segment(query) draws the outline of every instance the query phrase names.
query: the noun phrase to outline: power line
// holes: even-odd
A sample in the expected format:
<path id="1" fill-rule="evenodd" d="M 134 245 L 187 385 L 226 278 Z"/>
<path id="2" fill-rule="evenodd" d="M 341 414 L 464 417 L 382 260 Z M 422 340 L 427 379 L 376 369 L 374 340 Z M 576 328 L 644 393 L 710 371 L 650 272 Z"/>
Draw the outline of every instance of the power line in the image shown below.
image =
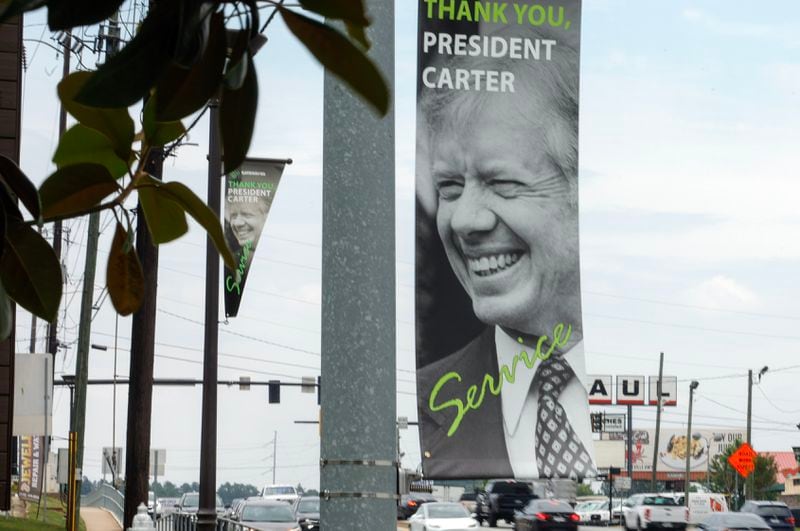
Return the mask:
<path id="1" fill-rule="evenodd" d="M 800 413 L 800 410 L 785 410 L 779 407 L 767 396 L 759 384 L 756 387 L 762 395 L 767 401 L 773 407 L 778 411 L 782 413 L 795 414 Z"/>

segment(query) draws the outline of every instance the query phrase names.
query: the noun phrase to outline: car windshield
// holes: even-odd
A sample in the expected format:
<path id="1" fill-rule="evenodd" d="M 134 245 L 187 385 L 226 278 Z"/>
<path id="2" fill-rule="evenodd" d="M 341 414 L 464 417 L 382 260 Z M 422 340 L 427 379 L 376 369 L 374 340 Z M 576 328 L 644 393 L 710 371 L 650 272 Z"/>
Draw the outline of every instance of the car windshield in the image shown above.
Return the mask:
<path id="1" fill-rule="evenodd" d="M 198 507 L 199 503 L 199 494 L 188 494 L 184 496 L 182 504 L 183 507 L 189 507 L 191 508 Z"/>
<path id="2" fill-rule="evenodd" d="M 755 512 L 759 515 L 764 516 L 775 516 L 786 517 L 791 516 L 789 509 L 785 507 L 773 506 L 763 506 L 757 508 Z"/>
<path id="3" fill-rule="evenodd" d="M 292 513 L 288 506 L 274 505 L 276 506 L 254 505 L 248 505 L 243 509 L 241 520 L 252 522 L 293 522 L 294 518 Z"/>
<path id="4" fill-rule="evenodd" d="M 474 493 L 463 493 L 460 498 L 460 501 L 475 501 L 477 498 L 477 494 L 473 492 Z"/>
<path id="5" fill-rule="evenodd" d="M 428 504 L 427 509 L 429 518 L 465 518 L 469 517 L 469 514 L 463 506 L 455 504 Z"/>
<path id="6" fill-rule="evenodd" d="M 298 511 L 304 513 L 318 513 L 320 510 L 320 501 L 317 499 L 310 499 L 308 500 L 300 500 L 298 507 Z"/>
<path id="7" fill-rule="evenodd" d="M 266 487 L 264 490 L 264 496 L 275 495 L 294 494 L 296 493 L 294 487 L 288 486 L 277 486 L 275 487 Z"/>
<path id="8" fill-rule="evenodd" d="M 676 506 L 677 504 L 674 498 L 666 496 L 648 496 L 644 498 L 642 505 L 661 506 Z"/>
<path id="9" fill-rule="evenodd" d="M 500 482 L 493 485 L 492 492 L 496 494 L 521 494 L 526 495 L 532 493 L 529 485 L 525 483 L 509 482 Z"/>

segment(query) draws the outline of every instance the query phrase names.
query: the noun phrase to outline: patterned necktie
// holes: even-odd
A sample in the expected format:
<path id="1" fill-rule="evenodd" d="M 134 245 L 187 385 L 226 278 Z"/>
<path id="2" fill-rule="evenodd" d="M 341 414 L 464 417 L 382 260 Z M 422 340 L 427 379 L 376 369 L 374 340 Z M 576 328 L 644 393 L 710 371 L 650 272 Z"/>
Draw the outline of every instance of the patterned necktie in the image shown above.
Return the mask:
<path id="1" fill-rule="evenodd" d="M 554 355 L 542 363 L 535 377 L 533 385 L 539 392 L 536 432 L 536 458 L 539 476 L 543 478 L 564 478 L 579 479 L 596 475 L 596 470 L 585 447 L 571 426 L 564 410 L 558 401 L 560 394 L 575 374 L 571 367 L 559 356 Z"/>

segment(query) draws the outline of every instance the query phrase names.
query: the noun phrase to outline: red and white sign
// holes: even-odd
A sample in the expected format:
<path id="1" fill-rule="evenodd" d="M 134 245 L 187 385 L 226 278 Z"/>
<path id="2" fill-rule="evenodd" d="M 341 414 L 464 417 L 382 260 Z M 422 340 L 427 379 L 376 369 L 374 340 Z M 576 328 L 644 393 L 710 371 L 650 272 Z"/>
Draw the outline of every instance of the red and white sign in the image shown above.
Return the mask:
<path id="1" fill-rule="evenodd" d="M 625 405 L 645 405 L 645 376 L 617 376 L 617 389 L 616 404 Z"/>
<path id="2" fill-rule="evenodd" d="M 587 377 L 587 391 L 589 400 L 589 404 L 602 405 L 608 405 L 612 404 L 612 375 L 595 375 Z"/>
<path id="3" fill-rule="evenodd" d="M 662 401 L 664 399 L 664 406 L 677 406 L 677 376 L 664 376 L 662 381 L 661 390 Z M 649 376 L 649 405 L 658 405 L 658 395 L 657 390 L 658 376 Z"/>
<path id="4" fill-rule="evenodd" d="M 755 468 L 754 460 L 757 454 L 754 450 L 748 443 L 745 442 L 740 445 L 738 449 L 731 454 L 728 459 L 729 464 L 743 477 L 746 478 Z"/>

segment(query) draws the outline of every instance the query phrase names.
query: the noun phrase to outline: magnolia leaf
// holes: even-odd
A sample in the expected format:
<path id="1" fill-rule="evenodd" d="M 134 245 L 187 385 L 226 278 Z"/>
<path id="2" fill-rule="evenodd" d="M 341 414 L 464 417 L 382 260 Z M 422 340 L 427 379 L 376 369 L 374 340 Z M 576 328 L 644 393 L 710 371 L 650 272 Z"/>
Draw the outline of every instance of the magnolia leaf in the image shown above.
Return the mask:
<path id="1" fill-rule="evenodd" d="M 193 217 L 206 231 L 223 259 L 226 266 L 231 269 L 235 269 L 235 261 L 233 255 L 228 247 L 217 215 L 199 198 L 186 186 L 178 182 L 163 183 L 149 176 L 136 186 L 140 194 L 143 188 L 157 188 L 159 193 L 167 195 L 187 213 Z"/>
<path id="2" fill-rule="evenodd" d="M 148 229 L 155 244 L 167 243 L 180 237 L 188 231 L 188 226 L 184 210 L 169 194 L 163 192 L 160 181 L 158 186 L 143 186 L 137 187 L 140 202 L 146 221 Z"/>
<path id="3" fill-rule="evenodd" d="M 279 5 L 279 10 L 288 28 L 306 47 L 324 67 L 336 75 L 360 95 L 382 115 L 387 114 L 389 107 L 389 91 L 385 79 L 371 60 L 346 37 L 331 27 Z"/>
<path id="4" fill-rule="evenodd" d="M 87 26 L 103 21 L 118 11 L 124 0 L 47 0 L 48 10 L 48 23 L 51 31 L 66 30 L 79 26 Z"/>
<path id="5" fill-rule="evenodd" d="M 248 70 L 248 63 L 246 54 L 250 38 L 250 32 L 245 29 L 240 30 L 226 30 L 228 46 L 231 51 L 224 78 L 225 87 L 231 90 L 239 90 L 243 84 Z"/>
<path id="6" fill-rule="evenodd" d="M 62 270 L 54 251 L 46 240 L 30 226 L 22 222 L 15 220 L 9 223 L 4 251 L 0 259 L 0 280 L 11 298 L 26 310 L 51 323 L 56 318 L 62 293 Z"/>
<path id="7" fill-rule="evenodd" d="M 244 82 L 239 90 L 224 89 L 220 106 L 220 125 L 223 148 L 223 161 L 226 174 L 240 167 L 246 156 L 250 146 L 254 128 L 258 98 L 258 85 L 256 73 L 251 57 L 247 53 L 247 71 Z"/>
<path id="8" fill-rule="evenodd" d="M 132 314 L 140 307 L 144 296 L 144 278 L 141 265 L 135 249 L 127 244 L 129 237 L 128 233 L 118 221 L 108 259 L 106 277 L 108 292 L 114 307 L 118 314 L 125 316 Z"/>
<path id="9" fill-rule="evenodd" d="M 179 26 L 179 15 L 181 8 L 186 2 L 172 1 L 160 1 L 154 3 L 136 36 L 120 51 L 111 57 L 94 72 L 90 76 L 75 99 L 82 104 L 106 108 L 126 108 L 136 103 L 146 95 L 163 73 L 170 61 L 176 45 Z"/>
<path id="10" fill-rule="evenodd" d="M 365 28 L 366 27 L 355 24 L 349 23 L 345 23 L 346 29 L 349 36 L 354 40 L 358 42 L 365 50 L 369 50 L 371 46 L 370 42 L 366 35 Z"/>
<path id="11" fill-rule="evenodd" d="M 130 159 L 131 146 L 135 134 L 133 121 L 130 117 L 126 108 L 115 108 L 111 109 L 86 106 L 76 101 L 76 97 L 92 75 L 90 72 L 80 71 L 71 74 L 59 83 L 58 88 L 59 98 L 67 111 L 83 125 L 96 130 L 108 137 L 113 145 L 114 151 L 123 161 Z"/>
<path id="12" fill-rule="evenodd" d="M 100 203 L 103 198 L 121 188 L 105 166 L 89 163 L 84 163 L 64 167 L 58 170 L 43 182 L 39 191 L 42 202 L 42 210 L 45 220 L 60 217 L 65 217 L 80 214 Z"/>
<path id="13" fill-rule="evenodd" d="M 4 2 L 0 2 L 0 23 L 6 22 L 13 17 L 22 13 L 36 9 L 44 5 L 46 0 L 8 0 Z"/>
<path id="14" fill-rule="evenodd" d="M 38 193 L 35 186 L 27 177 L 17 165 L 14 161 L 4 155 L 0 155 L 0 182 L 4 183 L 10 191 L 14 193 L 36 220 L 37 222 L 41 215 L 41 205 Z"/>
<path id="15" fill-rule="evenodd" d="M 71 165 L 83 163 L 95 163 L 104 166 L 113 178 L 119 178 L 128 171 L 128 164 L 115 153 L 114 147 L 110 139 L 98 131 L 83 125 L 77 124 L 68 130 L 60 139 L 53 161 L 59 168 Z"/>
<path id="16" fill-rule="evenodd" d="M 145 139 L 150 146 L 155 146 L 160 147 L 178 138 L 186 132 L 186 131 L 181 121 L 158 121 L 156 117 L 157 99 L 157 95 L 153 95 L 148 100 L 144 108 L 143 115 L 143 127 Z"/>
<path id="17" fill-rule="evenodd" d="M 158 81 L 156 93 L 157 97 L 156 116 L 159 120 L 176 120 L 187 116 L 203 107 L 216 92 L 222 79 L 226 56 L 226 32 L 222 12 L 212 16 L 209 39 L 201 60 L 188 70 L 173 63 Z"/>

